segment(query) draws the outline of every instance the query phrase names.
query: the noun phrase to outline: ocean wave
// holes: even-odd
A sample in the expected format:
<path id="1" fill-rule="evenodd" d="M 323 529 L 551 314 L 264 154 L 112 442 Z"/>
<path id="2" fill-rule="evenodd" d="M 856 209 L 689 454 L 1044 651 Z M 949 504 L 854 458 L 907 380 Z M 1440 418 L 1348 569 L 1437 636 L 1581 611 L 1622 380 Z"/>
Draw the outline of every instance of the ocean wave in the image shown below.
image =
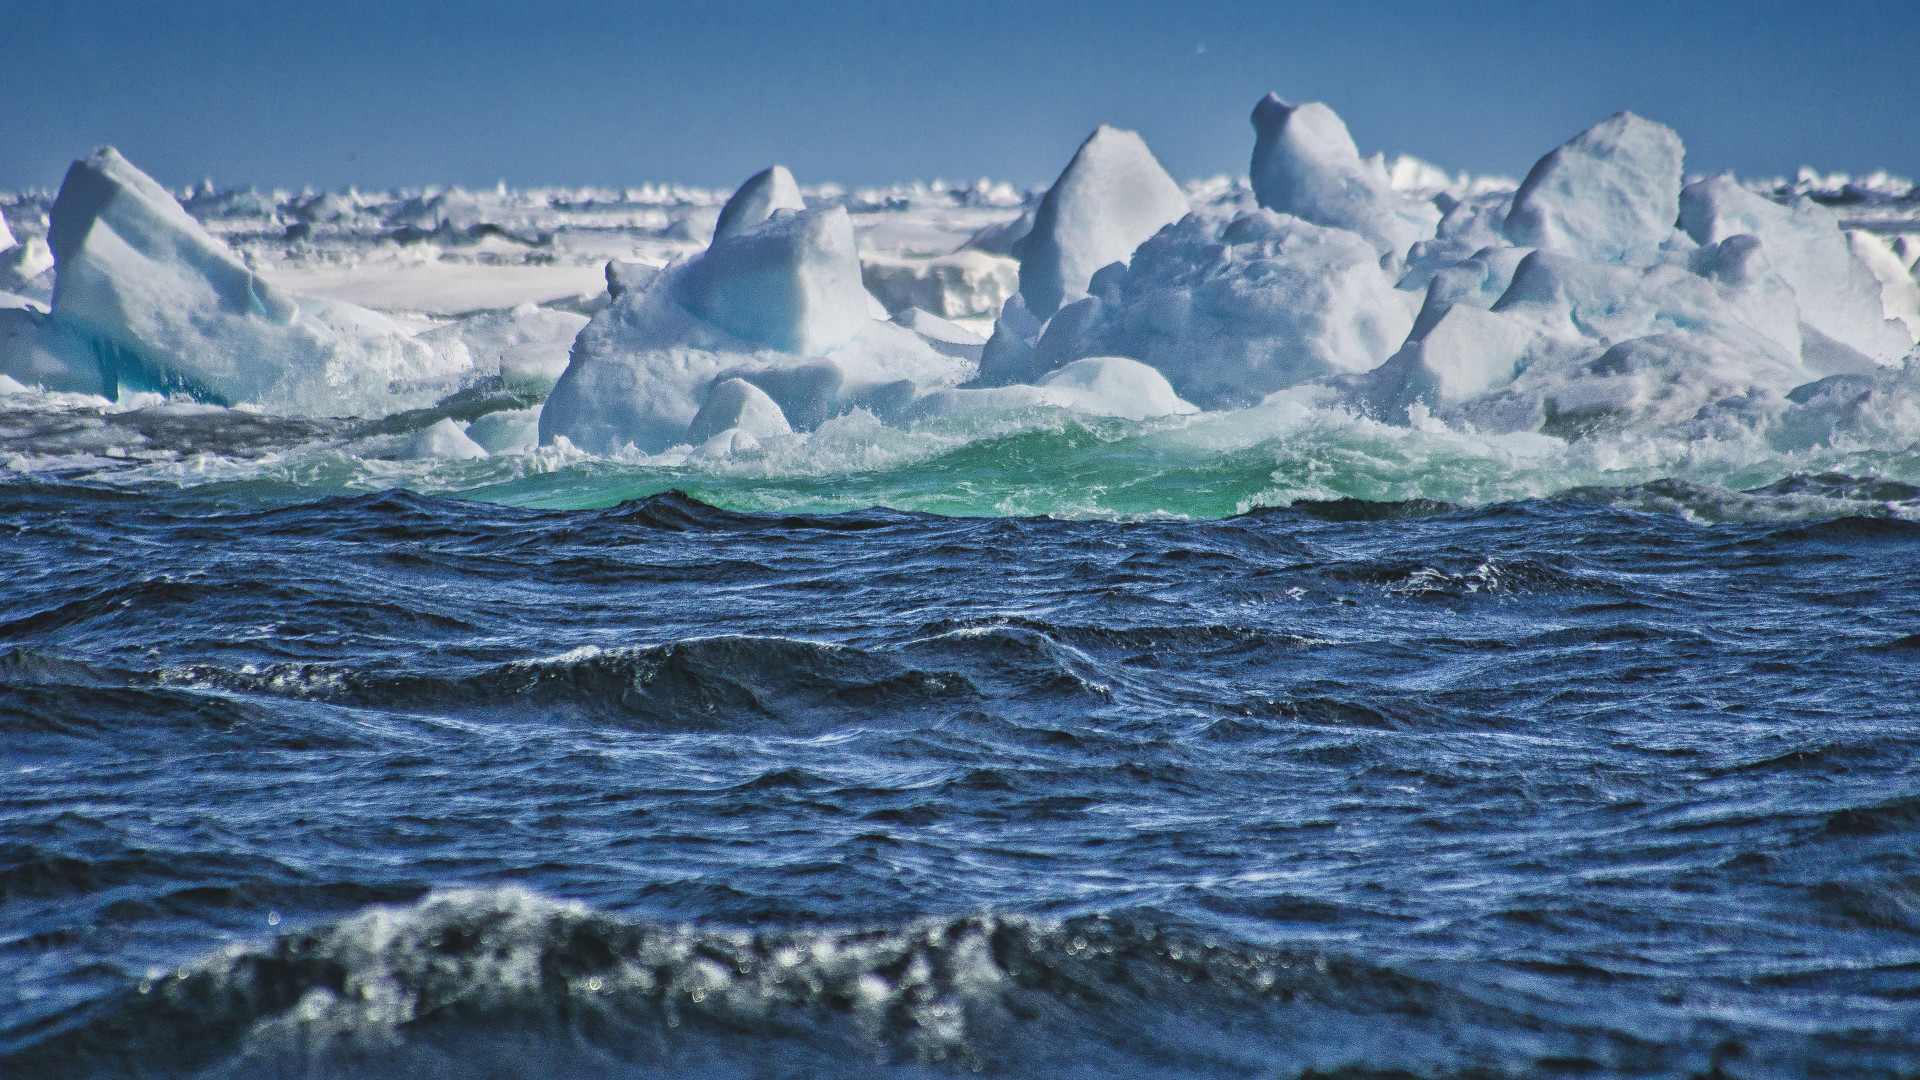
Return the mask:
<path id="1" fill-rule="evenodd" d="M 1462 981 L 1460 968 L 1443 962 L 1369 963 L 1325 947 L 1261 944 L 1142 909 L 1062 918 L 993 911 L 868 926 L 768 927 L 661 922 L 505 887 L 444 891 L 220 949 L 193 962 L 123 978 L 120 989 L 0 1034 L 0 1064 L 10 1075 L 156 1078 L 486 1076 L 809 1078 L 992 1076 L 1338 1077 L 1539 1075 L 1694 1076 L 1761 1060 L 1788 1072 L 1823 1066 L 1849 1072 L 1900 1059 L 1899 1039 L 1861 1030 L 1853 1044 L 1747 1023 L 1732 1015 L 1642 1027 L 1632 1010 L 1603 1019 L 1528 992 L 1533 977 L 1569 979 L 1676 1004 L 1684 995 L 1656 979 L 1579 964 L 1513 963 L 1506 983 Z M 1912 883 L 1871 879 L 1815 889 L 1818 906 L 1836 919 L 1904 930 L 1916 924 Z M 1220 899 L 1205 906 L 1232 919 L 1309 925 L 1338 917 L 1320 904 L 1281 896 L 1252 905 Z M 1784 967 L 1765 983 L 1809 993 L 1843 992 L 1863 974 Z"/>
<path id="2" fill-rule="evenodd" d="M 872 928 L 760 929 L 655 923 L 507 888 L 438 893 L 407 907 L 374 907 L 343 921 L 292 931 L 260 945 L 234 946 L 8 1036 L 14 1047 L 3 1061 L 20 1076 L 397 1076 L 417 1072 L 533 1076 L 561 1064 L 569 1074 L 625 1076 L 1135 1075 L 1145 1060 L 1168 1076 L 1261 1076 L 1422 1064 L 1422 1072 L 1463 1070 L 1477 1059 L 1471 1031 L 1525 1019 L 1423 978 L 1323 951 L 1254 945 L 1142 913 L 1054 919 L 986 913 Z M 1631 1050 L 1632 1039 L 1599 1036 L 1617 1054 Z"/>
<path id="3" fill-rule="evenodd" d="M 1098 661 L 1036 632 L 1003 627 L 951 632 L 883 651 L 809 640 L 725 634 L 636 647 L 582 646 L 558 655 L 437 674 L 405 673 L 361 665 L 290 663 L 228 667 L 198 664 L 139 670 L 70 662 L 25 648 L 0 652 L 0 718 L 13 711 L 29 726 L 49 695 L 74 700 L 50 715 L 86 717 L 121 711 L 139 712 L 139 700 L 183 723 L 179 713 L 225 717 L 228 725 L 251 712 L 247 699 L 282 697 L 336 706 L 525 720 L 535 717 L 651 730 L 801 733 L 878 723 L 892 728 L 932 719 L 991 698 L 1054 699 L 1063 694 L 1097 700 L 1108 693 Z M 135 699 L 112 708 L 115 696 Z"/>

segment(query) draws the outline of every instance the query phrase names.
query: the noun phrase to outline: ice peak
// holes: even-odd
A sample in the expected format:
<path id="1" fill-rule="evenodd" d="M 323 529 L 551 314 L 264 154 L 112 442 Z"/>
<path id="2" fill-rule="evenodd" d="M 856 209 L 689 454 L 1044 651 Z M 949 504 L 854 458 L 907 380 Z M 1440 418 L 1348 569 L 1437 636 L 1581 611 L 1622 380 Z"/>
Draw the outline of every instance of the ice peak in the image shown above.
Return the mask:
<path id="1" fill-rule="evenodd" d="M 1190 208 L 1183 189 L 1166 173 L 1137 132 L 1101 124 L 1087 137 L 1041 202 L 1021 252 L 1021 291 L 1028 308 L 1043 320 L 1067 302 L 1083 297 L 1094 273 L 1106 265 L 1128 261 L 1137 247 L 1165 226 L 1181 219 Z"/>
<path id="2" fill-rule="evenodd" d="M 1257 134 L 1250 164 L 1250 179 L 1259 205 L 1326 227 L 1345 229 L 1365 237 L 1380 253 L 1397 263 L 1413 243 L 1431 237 L 1441 215 L 1430 203 L 1403 197 L 1393 190 L 1383 167 L 1363 159 L 1345 123 L 1330 107 L 1314 101 L 1294 107 L 1270 92 L 1257 103 L 1250 118 Z"/>
<path id="3" fill-rule="evenodd" d="M 1633 252 L 1657 247 L 1673 233 L 1679 214 L 1684 146 L 1674 130 L 1625 110 L 1599 122 L 1540 159 L 1518 189 L 1504 227 L 1506 237 L 1517 245 L 1563 251 L 1596 261 L 1620 261 Z"/>
<path id="4" fill-rule="evenodd" d="M 260 277 L 231 249 L 204 229 L 167 191 L 109 146 L 71 165 L 50 213 L 48 241 L 57 264 L 52 313 L 87 347 L 70 358 L 74 364 L 99 368 L 101 385 L 110 397 L 125 389 L 182 392 L 214 404 L 245 402 L 308 415 L 377 414 L 427 404 L 460 385 L 472 363 L 464 346 L 439 349 L 415 340 L 395 323 L 373 312 L 330 301 L 301 302 Z"/>
<path id="5" fill-rule="evenodd" d="M 780 210 L 805 210 L 805 205 L 794 177 L 785 166 L 775 165 L 752 176 L 739 187 L 722 208 L 715 227 L 714 240 L 719 240 L 757 226 Z"/>

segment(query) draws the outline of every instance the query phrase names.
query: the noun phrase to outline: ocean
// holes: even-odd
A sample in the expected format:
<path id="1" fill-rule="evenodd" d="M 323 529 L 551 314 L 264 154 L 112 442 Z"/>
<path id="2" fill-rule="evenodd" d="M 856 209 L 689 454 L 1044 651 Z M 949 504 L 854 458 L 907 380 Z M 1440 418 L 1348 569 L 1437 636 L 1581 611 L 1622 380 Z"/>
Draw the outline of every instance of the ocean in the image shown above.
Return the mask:
<path id="1" fill-rule="evenodd" d="M 1069 423 L 971 442 L 811 494 L 804 478 L 686 477 L 590 461 L 435 494 L 390 487 L 324 445 L 303 459 L 274 448 L 313 429 L 157 409 L 229 463 L 197 483 L 125 460 L 15 473 L 0 498 L 0 1073 L 22 1077 L 865 1077 L 1894 1076 L 1920 1071 L 1920 575 L 1920 488 L 1887 478 L 1804 472 L 1748 491 L 1672 478 L 1482 502 L 1336 496 L 1241 508 L 1282 470 L 1189 469 L 1141 430 Z M 1086 482 L 1088 446 L 1141 464 Z M 44 402 L 12 448 L 51 438 Z M 1424 458 L 1412 469 L 1471 495 Z"/>
<path id="2" fill-rule="evenodd" d="M 1432 237 L 1386 258 L 1358 232 L 1275 213 L 1246 177 L 1157 184 L 1177 222 L 1141 221 L 1136 261 L 1079 275 L 1090 292 L 1038 328 L 1011 252 L 1053 197 L 999 183 L 793 188 L 777 221 L 710 244 L 727 193 L 689 188 L 170 193 L 114 152 L 81 161 L 64 211 L 48 190 L 0 198 L 15 236 L 0 304 L 0 1077 L 166 1080 L 520 1078 L 1367 1078 L 1920 1076 L 1920 371 L 1912 257 L 1920 248 L 1920 189 L 1882 174 L 1689 186 L 1687 233 L 1658 199 L 1627 262 L 1509 244 L 1515 182 L 1449 175 L 1414 159 L 1345 163 Z M 1656 161 L 1631 188 L 1682 199 L 1678 136 L 1626 115 Z M 1120 179 L 1160 173 L 1142 142 Z"/>

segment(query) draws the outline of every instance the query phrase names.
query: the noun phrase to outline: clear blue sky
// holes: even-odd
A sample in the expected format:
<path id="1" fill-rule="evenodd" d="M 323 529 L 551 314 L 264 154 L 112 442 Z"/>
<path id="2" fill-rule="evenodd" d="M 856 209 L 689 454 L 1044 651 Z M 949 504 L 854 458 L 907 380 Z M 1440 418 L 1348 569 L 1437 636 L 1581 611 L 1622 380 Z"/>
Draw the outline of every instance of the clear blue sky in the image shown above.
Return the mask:
<path id="1" fill-rule="evenodd" d="M 860 183 L 989 175 L 1029 184 L 1047 182 L 1096 123 L 1137 128 L 1176 177 L 1244 172 L 1252 138 L 1246 115 L 1262 93 L 1327 102 L 1347 120 L 1363 151 L 1411 152 L 1450 168 L 1521 175 L 1538 155 L 1600 118 L 1627 107 L 1676 127 L 1688 144 L 1690 172 L 1790 173 L 1797 167 L 1920 174 L 1920 0 L 1866 0 L 1842 6 L 1795 2 L 1368 2 L 965 2 L 622 3 L 617 0 L 470 0 L 462 3 L 0 0 L 8 57 L 0 66 L 0 189 L 55 185 L 71 158 L 109 142 L 164 182 L 338 187 L 675 181 L 727 187 L 772 161 L 790 165 L 803 182 Z"/>

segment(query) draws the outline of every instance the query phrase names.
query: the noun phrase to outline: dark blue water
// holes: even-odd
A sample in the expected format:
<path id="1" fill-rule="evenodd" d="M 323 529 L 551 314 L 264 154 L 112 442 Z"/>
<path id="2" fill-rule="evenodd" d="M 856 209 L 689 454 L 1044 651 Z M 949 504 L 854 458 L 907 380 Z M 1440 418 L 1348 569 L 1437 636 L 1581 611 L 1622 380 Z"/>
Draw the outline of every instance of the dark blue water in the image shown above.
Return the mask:
<path id="1" fill-rule="evenodd" d="M 1892 519 L 1702 525 L 1593 492 L 1474 510 L 1431 504 L 1322 504 L 1207 522 L 964 520 L 879 511 L 820 517 L 739 516 L 670 494 L 599 511 L 540 512 L 397 493 L 274 506 L 219 488 L 144 491 L 19 480 L 0 485 L 0 1068 L 5 1076 L 1131 1076 L 1910 1076 L 1920 1060 L 1920 525 Z"/>

